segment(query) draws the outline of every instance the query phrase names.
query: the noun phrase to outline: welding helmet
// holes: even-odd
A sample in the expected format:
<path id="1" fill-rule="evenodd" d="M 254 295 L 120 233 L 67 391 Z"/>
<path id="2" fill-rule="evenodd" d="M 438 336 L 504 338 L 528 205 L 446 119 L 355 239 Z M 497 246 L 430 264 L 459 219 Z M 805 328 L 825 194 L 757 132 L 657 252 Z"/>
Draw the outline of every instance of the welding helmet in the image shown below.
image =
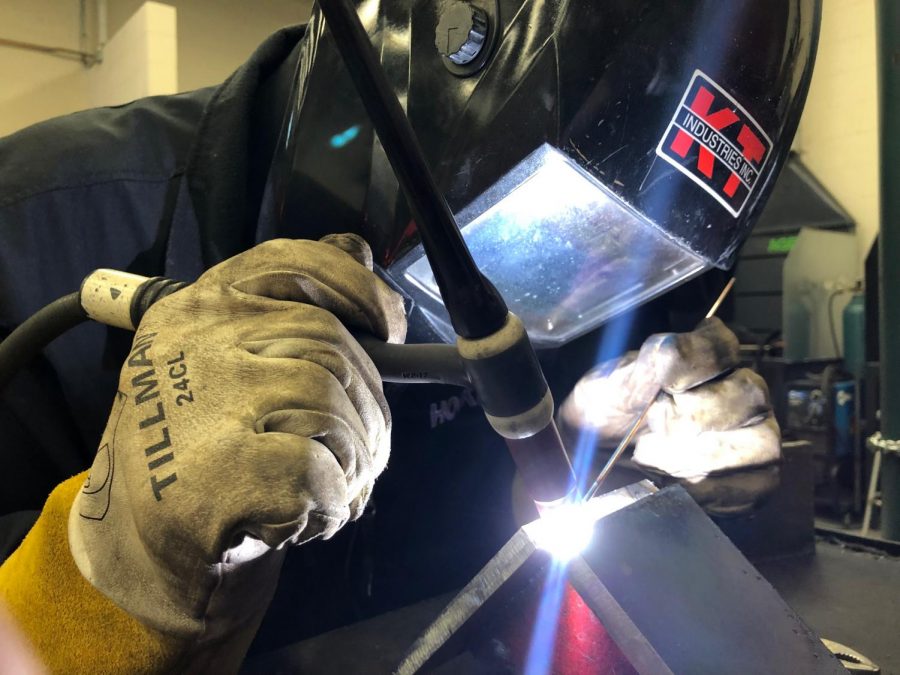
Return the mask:
<path id="1" fill-rule="evenodd" d="M 809 85 L 820 18 L 819 0 L 428 0 L 363 0 L 357 10 L 478 266 L 525 324 L 536 346 L 559 346 L 620 313 L 654 297 L 711 267 L 728 268 L 763 206 L 789 150 Z M 273 166 L 273 192 L 284 235 L 314 237 L 337 227 L 358 232 L 370 242 L 379 268 L 403 289 L 445 339 L 454 335 L 406 202 L 319 10 L 315 7 L 302 45 L 293 92 Z"/>

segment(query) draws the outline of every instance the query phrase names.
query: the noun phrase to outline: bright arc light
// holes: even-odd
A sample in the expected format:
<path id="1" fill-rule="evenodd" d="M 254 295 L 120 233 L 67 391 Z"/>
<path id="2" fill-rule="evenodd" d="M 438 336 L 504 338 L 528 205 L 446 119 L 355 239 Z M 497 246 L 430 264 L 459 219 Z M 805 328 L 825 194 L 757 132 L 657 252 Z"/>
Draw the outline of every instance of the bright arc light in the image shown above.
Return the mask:
<path id="1" fill-rule="evenodd" d="M 593 498 L 587 502 L 567 502 L 542 508 L 540 518 L 522 527 L 537 547 L 547 551 L 558 561 L 567 562 L 585 550 L 591 542 L 597 521 L 602 518 L 646 496 L 643 492 L 632 493 L 629 489 L 623 488 Z"/>
<path id="2" fill-rule="evenodd" d="M 540 518 L 524 526 L 527 533 L 536 546 L 547 551 L 556 559 L 560 561 L 570 560 L 585 550 L 590 543 L 593 536 L 596 515 L 588 505 L 581 503 L 565 503 L 544 510 Z"/>

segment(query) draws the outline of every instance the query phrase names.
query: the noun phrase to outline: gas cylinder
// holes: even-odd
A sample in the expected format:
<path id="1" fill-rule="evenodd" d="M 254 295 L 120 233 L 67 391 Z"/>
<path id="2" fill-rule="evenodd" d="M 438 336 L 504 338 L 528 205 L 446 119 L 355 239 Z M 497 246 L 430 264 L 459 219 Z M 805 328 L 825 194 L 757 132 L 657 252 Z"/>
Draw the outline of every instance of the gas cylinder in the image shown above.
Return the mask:
<path id="1" fill-rule="evenodd" d="M 866 359 L 865 350 L 865 307 L 864 294 L 860 292 L 855 292 L 843 311 L 844 361 L 845 370 L 858 379 L 862 378 L 864 372 Z"/>
<path id="2" fill-rule="evenodd" d="M 811 317 L 809 311 L 801 300 L 797 299 L 785 307 L 785 324 L 783 332 L 785 341 L 784 352 L 784 358 L 789 361 L 800 361 L 809 357 L 810 343 L 810 329 Z"/>

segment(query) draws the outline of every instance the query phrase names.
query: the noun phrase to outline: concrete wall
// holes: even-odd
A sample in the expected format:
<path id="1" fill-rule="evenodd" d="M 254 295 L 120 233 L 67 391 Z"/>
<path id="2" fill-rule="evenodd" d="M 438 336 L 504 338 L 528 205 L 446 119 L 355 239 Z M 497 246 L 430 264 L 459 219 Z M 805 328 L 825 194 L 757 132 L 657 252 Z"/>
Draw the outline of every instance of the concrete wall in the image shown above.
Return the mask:
<path id="1" fill-rule="evenodd" d="M 306 21 L 311 7 L 311 0 L 164 0 L 177 10 L 177 47 L 174 61 L 177 65 L 177 91 L 184 91 L 219 83 L 238 67 L 267 36 L 282 26 Z M 0 46 L 0 137 L 40 120 L 94 106 L 127 100 L 131 93 L 123 89 L 117 96 L 111 91 L 109 100 L 98 101 L 96 89 L 90 82 L 90 71 L 110 64 L 87 69 L 79 61 L 64 60 L 44 54 Z M 0 37 L 74 49 L 79 49 L 79 0 L 0 0 Z M 111 38 L 141 6 L 143 0 L 108 0 L 108 33 Z M 165 43 L 165 39 L 155 47 L 157 54 Z"/>
<path id="2" fill-rule="evenodd" d="M 103 62 L 88 70 L 89 97 L 91 106 L 105 106 L 122 104 L 147 96 L 178 93 L 178 82 L 176 12 L 175 7 L 157 2 L 147 1 L 110 38 L 104 50 Z"/>
<path id="3" fill-rule="evenodd" d="M 265 38 L 280 27 L 305 22 L 311 10 L 312 0 L 163 0 L 177 8 L 178 54 L 178 78 L 180 91 L 187 91 L 221 82 L 242 63 Z M 108 19 L 111 34 L 140 6 L 142 0 L 109 0 Z"/>
<path id="4" fill-rule="evenodd" d="M 79 61 L 61 59 L 39 53 L 0 46 L 0 137 L 39 120 L 88 107 L 87 72 Z M 77 0 L 3 0 L 0 4 L 0 37 L 74 49 L 79 49 L 79 5 Z"/>
<path id="5" fill-rule="evenodd" d="M 796 147 L 809 168 L 856 220 L 858 228 L 858 254 L 861 272 L 863 262 L 877 233 L 879 220 L 876 44 L 874 0 L 824 0 L 823 19 L 818 55 L 808 100 L 801 123 Z"/>

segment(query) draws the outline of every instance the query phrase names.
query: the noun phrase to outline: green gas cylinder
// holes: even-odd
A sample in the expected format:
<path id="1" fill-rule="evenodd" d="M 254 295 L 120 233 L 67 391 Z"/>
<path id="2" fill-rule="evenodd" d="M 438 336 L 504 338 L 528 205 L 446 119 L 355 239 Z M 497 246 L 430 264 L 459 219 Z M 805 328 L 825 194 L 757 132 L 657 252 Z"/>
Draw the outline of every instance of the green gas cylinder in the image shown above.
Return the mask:
<path id="1" fill-rule="evenodd" d="M 811 316 L 805 304 L 799 299 L 786 305 L 784 314 L 785 318 L 785 323 L 783 332 L 785 340 L 784 353 L 785 359 L 789 361 L 801 361 L 809 357 L 810 345 L 810 334 Z"/>
<path id="2" fill-rule="evenodd" d="M 844 361 L 845 368 L 854 378 L 862 379 L 866 362 L 865 345 L 865 307 L 864 294 L 860 292 L 855 292 L 843 311 Z"/>

